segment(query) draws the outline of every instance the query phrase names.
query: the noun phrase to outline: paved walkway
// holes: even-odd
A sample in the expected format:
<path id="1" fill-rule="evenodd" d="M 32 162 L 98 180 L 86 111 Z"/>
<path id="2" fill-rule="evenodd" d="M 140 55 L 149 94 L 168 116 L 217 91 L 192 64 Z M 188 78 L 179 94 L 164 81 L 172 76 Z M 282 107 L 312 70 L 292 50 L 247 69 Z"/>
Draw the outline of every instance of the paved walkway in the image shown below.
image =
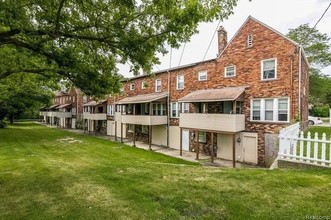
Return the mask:
<path id="1" fill-rule="evenodd" d="M 151 146 L 152 150 L 152 151 L 164 154 L 173 157 L 182 159 L 188 161 L 201 163 L 201 164 L 209 166 L 222 167 L 233 167 L 233 165 L 232 161 L 220 159 L 218 158 L 214 158 L 214 163 L 209 162 L 211 161 L 210 156 L 205 155 L 200 153 L 199 156 L 199 160 L 196 160 L 196 153 L 194 152 L 183 151 L 181 157 L 180 155 L 180 151 L 176 149 L 170 148 L 153 145 Z M 136 147 L 137 147 L 142 149 L 149 150 L 149 144 L 143 142 L 135 141 Z M 96 138 L 97 137 L 115 142 L 115 138 L 113 136 L 103 135 L 96 135 Z M 63 129 L 61 130 L 66 130 L 72 132 L 81 134 L 92 135 L 94 136 L 94 134 L 84 133 L 83 130 L 73 129 Z M 251 167 L 255 167 L 253 166 L 252 166 L 236 162 L 236 168 Z M 134 145 L 132 141 L 127 139 L 123 139 L 123 143 L 130 146 Z M 56 126 L 52 126 L 46 125 L 49 127 L 53 128 L 57 128 Z M 120 138 L 118 138 L 119 142 Z"/>

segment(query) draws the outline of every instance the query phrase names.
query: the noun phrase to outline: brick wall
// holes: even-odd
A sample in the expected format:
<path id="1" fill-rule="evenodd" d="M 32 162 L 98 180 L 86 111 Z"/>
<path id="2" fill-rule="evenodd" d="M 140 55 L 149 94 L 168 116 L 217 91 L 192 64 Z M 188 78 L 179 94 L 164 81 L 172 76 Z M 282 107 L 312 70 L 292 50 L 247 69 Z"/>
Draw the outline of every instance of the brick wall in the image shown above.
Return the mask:
<path id="1" fill-rule="evenodd" d="M 290 122 L 298 121 L 301 118 L 305 125 L 307 120 L 308 110 L 308 93 L 309 89 L 308 82 L 308 65 L 302 57 L 301 98 L 301 115 L 299 115 L 299 47 L 295 44 L 259 22 L 252 19 L 248 19 L 220 56 L 216 59 L 205 61 L 179 68 L 170 69 L 170 102 L 175 102 L 191 92 L 198 90 L 219 88 L 233 86 L 248 86 L 245 92 L 244 97 L 245 101 L 243 111 L 245 115 L 246 132 L 258 132 L 258 157 L 259 165 L 264 165 L 265 161 L 265 133 L 270 134 L 278 133 L 280 129 L 289 125 L 289 123 L 284 123 L 254 122 L 250 121 L 250 114 L 251 100 L 254 98 L 271 98 L 288 97 L 290 101 Z M 151 93 L 155 93 L 155 79 L 161 79 L 162 83 L 162 92 L 167 91 L 169 72 L 161 72 L 154 75 L 136 77 L 128 81 L 124 82 L 124 96 L 132 96 Z M 277 61 L 277 77 L 273 80 L 261 80 L 261 60 L 275 58 Z M 224 77 L 225 66 L 236 65 L 236 76 L 232 77 Z M 180 90 L 176 89 L 177 75 L 184 75 L 184 89 Z M 198 81 L 198 71 L 207 70 L 207 81 Z M 253 46 L 247 47 L 247 35 L 253 36 Z M 179 119 L 171 118 L 170 125 L 179 125 Z M 141 85 L 144 80 L 147 84 L 148 88 L 142 90 Z M 130 83 L 135 83 L 135 90 L 130 90 Z"/>

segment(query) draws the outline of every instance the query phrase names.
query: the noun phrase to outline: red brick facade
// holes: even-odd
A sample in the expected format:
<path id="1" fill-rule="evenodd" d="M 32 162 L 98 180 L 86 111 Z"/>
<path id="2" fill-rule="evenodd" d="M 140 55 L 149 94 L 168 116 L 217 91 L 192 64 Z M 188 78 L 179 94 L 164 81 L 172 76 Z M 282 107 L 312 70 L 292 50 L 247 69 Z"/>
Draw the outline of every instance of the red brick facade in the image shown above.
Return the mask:
<path id="1" fill-rule="evenodd" d="M 257 122 L 251 120 L 251 103 L 252 99 L 265 98 L 278 98 L 285 97 L 289 99 L 289 119 L 290 123 L 301 121 L 304 126 L 307 124 L 308 116 L 308 96 L 309 91 L 308 64 L 305 58 L 304 54 L 299 45 L 262 23 L 253 18 L 249 17 L 231 41 L 226 45 L 225 50 L 221 49 L 225 46 L 219 45 L 219 49 L 220 53 L 218 58 L 168 70 L 151 75 L 134 77 L 128 80 L 123 83 L 124 91 L 124 97 L 145 94 L 155 93 L 155 80 L 160 79 L 162 83 L 161 92 L 165 92 L 169 91 L 169 96 L 170 102 L 176 102 L 181 98 L 190 93 L 197 90 L 210 89 L 238 86 L 247 86 L 244 95 L 245 100 L 243 110 L 245 117 L 245 131 L 258 133 L 258 163 L 263 166 L 265 159 L 265 133 L 278 133 L 280 129 L 289 125 L 289 123 L 275 122 Z M 276 59 L 276 79 L 268 80 L 261 80 L 261 61 L 268 59 Z M 176 85 L 177 75 L 184 75 L 184 89 L 177 90 Z M 235 76 L 231 77 L 225 77 L 225 67 L 235 65 Z M 207 81 L 198 81 L 198 71 L 207 70 Z M 223 34 L 219 39 L 219 43 L 223 44 L 226 40 L 224 38 L 224 31 L 220 29 L 219 34 Z M 170 119 L 170 125 L 179 125 L 179 119 Z M 135 84 L 135 90 L 130 90 L 130 84 Z M 248 35 L 250 38 L 252 45 L 247 45 Z M 147 88 L 142 89 L 143 81 Z"/>

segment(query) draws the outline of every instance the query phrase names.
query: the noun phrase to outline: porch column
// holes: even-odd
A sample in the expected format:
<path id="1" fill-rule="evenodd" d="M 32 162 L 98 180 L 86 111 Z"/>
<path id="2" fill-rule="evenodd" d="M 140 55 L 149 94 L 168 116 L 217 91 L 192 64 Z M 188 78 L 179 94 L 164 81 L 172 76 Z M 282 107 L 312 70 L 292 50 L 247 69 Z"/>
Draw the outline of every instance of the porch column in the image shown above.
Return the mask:
<path id="1" fill-rule="evenodd" d="M 121 120 L 121 143 L 123 143 L 123 124 Z M 123 115 L 123 105 L 121 105 L 121 115 Z"/>
<path id="2" fill-rule="evenodd" d="M 180 127 L 180 156 L 182 156 L 182 130 Z"/>
<path id="3" fill-rule="evenodd" d="M 214 133 L 211 133 L 211 146 L 210 150 L 211 156 L 211 163 L 214 163 Z"/>
<path id="4" fill-rule="evenodd" d="M 123 143 L 123 123 L 121 121 L 121 143 Z"/>
<path id="5" fill-rule="evenodd" d="M 197 141 L 196 142 L 197 149 L 196 150 L 196 160 L 199 160 L 199 131 L 197 130 L 195 131 L 196 135 L 195 136 Z"/>
<path id="6" fill-rule="evenodd" d="M 117 121 L 115 119 L 115 141 L 117 141 Z"/>
<path id="7" fill-rule="evenodd" d="M 233 135 L 233 168 L 237 167 L 236 166 L 236 161 L 235 158 L 236 160 L 235 152 L 236 148 L 235 150 L 235 132 Z"/>
<path id="8" fill-rule="evenodd" d="M 151 146 L 152 142 L 152 125 L 149 125 L 149 150 L 152 150 Z"/>
<path id="9" fill-rule="evenodd" d="M 99 121 L 95 120 L 93 121 L 94 123 L 94 130 L 96 136 L 97 134 L 97 122 Z"/>
<path id="10" fill-rule="evenodd" d="M 136 124 L 133 124 L 133 147 L 136 147 L 135 141 L 136 137 L 136 133 L 135 130 L 136 132 L 135 125 Z"/>

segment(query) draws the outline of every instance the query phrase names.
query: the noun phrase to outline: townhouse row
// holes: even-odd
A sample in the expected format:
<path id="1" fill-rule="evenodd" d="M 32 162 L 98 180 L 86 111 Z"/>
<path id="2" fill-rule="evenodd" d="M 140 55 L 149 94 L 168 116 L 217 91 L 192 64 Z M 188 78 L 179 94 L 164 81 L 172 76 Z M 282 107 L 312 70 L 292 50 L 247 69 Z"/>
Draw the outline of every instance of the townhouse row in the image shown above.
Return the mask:
<path id="1" fill-rule="evenodd" d="M 294 122 L 301 121 L 303 127 L 307 126 L 308 118 L 308 94 L 309 88 L 308 63 L 303 50 L 299 45 L 272 28 L 252 17 L 249 16 L 231 40 L 227 42 L 227 32 L 221 27 L 218 31 L 218 54 L 217 58 L 157 72 L 150 75 L 141 75 L 123 81 L 123 92 L 115 97 L 110 97 L 106 100 L 94 101 L 81 95 L 63 102 L 50 107 L 48 112 L 52 112 L 56 108 L 62 113 L 71 107 L 71 112 L 82 113 L 82 128 L 88 132 L 98 133 L 113 136 L 118 140 L 128 139 L 132 140 L 134 145 L 136 140 L 149 143 L 150 147 L 156 145 L 179 149 L 183 151 L 193 151 L 228 160 L 261 165 L 268 165 L 277 152 L 277 135 L 279 130 Z M 45 118 L 46 122 L 53 123 L 55 119 L 59 125 L 76 127 L 74 118 L 64 118 L 60 115 L 59 119 Z M 69 93 L 73 97 L 78 92 L 73 88 Z"/>

